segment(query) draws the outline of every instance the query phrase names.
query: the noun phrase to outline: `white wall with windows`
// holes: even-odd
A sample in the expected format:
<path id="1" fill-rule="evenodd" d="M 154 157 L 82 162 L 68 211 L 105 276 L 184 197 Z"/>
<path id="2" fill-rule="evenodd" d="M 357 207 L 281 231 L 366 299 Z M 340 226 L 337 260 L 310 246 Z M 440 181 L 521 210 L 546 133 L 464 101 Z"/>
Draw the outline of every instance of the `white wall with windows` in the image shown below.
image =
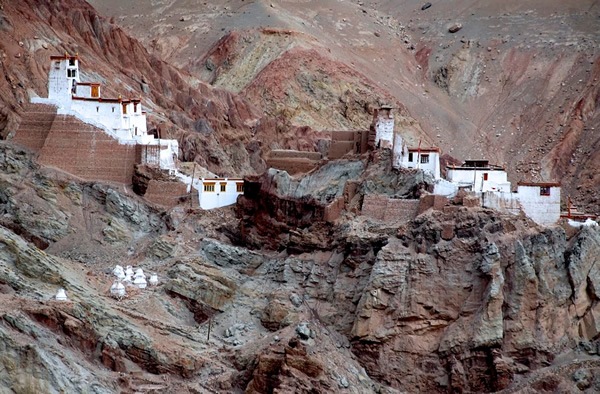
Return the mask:
<path id="1" fill-rule="evenodd" d="M 544 225 L 548 225 L 556 223 L 560 218 L 560 186 L 557 184 L 519 184 L 517 190 L 518 198 L 524 213 L 534 221 L 539 224 Z"/>
<path id="2" fill-rule="evenodd" d="M 458 185 L 459 188 L 464 188 L 476 192 L 485 192 L 489 191 L 506 192 L 510 192 L 511 185 L 507 178 L 507 174 L 504 170 L 495 168 L 475 168 L 455 167 L 457 168 L 448 167 L 446 176 L 447 180 Z"/>
<path id="3" fill-rule="evenodd" d="M 207 210 L 235 204 L 239 195 L 243 194 L 243 189 L 244 181 L 240 178 L 201 178 L 193 184 L 197 188 L 198 192 L 200 207 Z"/>

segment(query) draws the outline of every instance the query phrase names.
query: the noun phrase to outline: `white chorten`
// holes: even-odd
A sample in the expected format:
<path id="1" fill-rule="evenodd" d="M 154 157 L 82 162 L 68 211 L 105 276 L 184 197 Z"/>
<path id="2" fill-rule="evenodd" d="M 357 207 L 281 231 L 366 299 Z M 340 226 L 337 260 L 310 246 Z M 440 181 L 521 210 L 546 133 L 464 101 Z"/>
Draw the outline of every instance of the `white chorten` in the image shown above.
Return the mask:
<path id="1" fill-rule="evenodd" d="M 110 289 L 110 292 L 113 297 L 119 299 L 123 298 L 126 294 L 126 290 L 124 285 L 118 280 L 113 283 L 113 284 Z"/>
<path id="2" fill-rule="evenodd" d="M 148 282 L 151 286 L 154 286 L 158 284 L 158 277 L 156 273 L 152 273 Z"/>
<path id="3" fill-rule="evenodd" d="M 61 301 L 66 301 L 68 300 L 67 295 L 65 289 L 61 288 L 60 288 L 57 293 L 55 297 L 56 300 Z"/>
<path id="4" fill-rule="evenodd" d="M 141 268 L 138 268 L 136 271 L 133 282 L 134 285 L 141 289 L 142 289 L 146 288 L 147 284 L 146 277 Z"/>
<path id="5" fill-rule="evenodd" d="M 114 274 L 117 278 L 117 279 L 121 280 L 125 279 L 125 275 L 126 276 L 122 266 L 118 265 L 116 265 L 116 266 L 113 270 L 113 276 Z"/>

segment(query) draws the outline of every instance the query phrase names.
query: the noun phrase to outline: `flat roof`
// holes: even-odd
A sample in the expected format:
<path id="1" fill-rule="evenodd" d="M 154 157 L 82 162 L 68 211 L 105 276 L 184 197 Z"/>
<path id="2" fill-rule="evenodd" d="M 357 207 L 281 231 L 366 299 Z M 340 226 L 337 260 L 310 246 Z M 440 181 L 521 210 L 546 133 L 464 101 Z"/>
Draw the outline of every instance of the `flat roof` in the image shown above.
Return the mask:
<path id="1" fill-rule="evenodd" d="M 482 167 L 475 167 L 455 166 L 449 165 L 445 167 L 450 170 L 472 171 L 476 170 L 495 171 L 506 171 L 503 167 L 491 165 L 492 166 Z"/>
<path id="2" fill-rule="evenodd" d="M 75 100 L 85 101 L 102 102 L 115 103 L 119 103 L 123 100 L 118 98 L 117 99 L 111 98 L 106 98 L 96 97 L 98 98 L 92 97 L 88 97 L 72 96 L 72 99 Z"/>
<path id="3" fill-rule="evenodd" d="M 441 150 L 441 149 L 437 147 L 433 147 L 417 148 L 411 147 L 407 149 L 410 152 L 425 152 L 423 153 L 435 152 L 439 153 Z"/>
<path id="4" fill-rule="evenodd" d="M 61 60 L 74 59 L 78 60 L 78 55 L 71 56 L 71 55 L 66 54 L 64 55 L 51 55 L 50 58 L 52 60 Z"/>
<path id="5" fill-rule="evenodd" d="M 560 187 L 560 183 L 556 182 L 533 182 L 521 181 L 516 184 L 519 186 L 523 186 L 542 187 Z"/>

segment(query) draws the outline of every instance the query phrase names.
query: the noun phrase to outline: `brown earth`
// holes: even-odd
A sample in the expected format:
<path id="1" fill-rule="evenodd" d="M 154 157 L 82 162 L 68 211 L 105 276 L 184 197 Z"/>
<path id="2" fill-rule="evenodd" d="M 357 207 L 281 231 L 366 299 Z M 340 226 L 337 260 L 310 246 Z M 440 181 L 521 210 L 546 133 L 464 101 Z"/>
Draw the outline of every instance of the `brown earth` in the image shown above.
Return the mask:
<path id="1" fill-rule="evenodd" d="M 2 141 L 0 147 L 0 336 L 2 344 L 0 378 L 1 385 L 17 392 L 80 392 L 91 388 L 100 393 L 127 392 L 345 392 L 362 393 L 498 391 L 514 392 L 551 391 L 596 393 L 600 387 L 598 261 L 600 231 L 596 228 L 564 231 L 561 227 L 540 228 L 524 217 L 500 215 L 496 211 L 455 205 L 427 211 L 400 225 L 347 213 L 331 223 L 299 211 L 331 200 L 347 188 L 340 175 L 357 184 L 357 200 L 362 193 L 397 194 L 403 185 L 409 198 L 423 179 L 418 171 L 391 172 L 387 160 L 364 162 L 334 162 L 309 176 L 291 180 L 282 174 L 269 179 L 259 199 L 249 198 L 243 215 L 253 212 L 257 220 L 236 219 L 231 208 L 202 212 L 179 207 L 164 213 L 150 207 L 128 189 L 81 181 L 61 173 L 36 166 L 27 153 Z M 117 263 L 159 273 L 160 285 L 142 290 L 129 286 L 127 297 L 120 301 L 109 297 L 112 267 Z M 52 300 L 59 287 L 66 288 L 69 302 Z M 320 191 L 309 205 L 306 192 L 316 188 Z M 269 200 L 283 212 L 267 213 Z M 256 248 L 231 245 L 229 238 Z"/>

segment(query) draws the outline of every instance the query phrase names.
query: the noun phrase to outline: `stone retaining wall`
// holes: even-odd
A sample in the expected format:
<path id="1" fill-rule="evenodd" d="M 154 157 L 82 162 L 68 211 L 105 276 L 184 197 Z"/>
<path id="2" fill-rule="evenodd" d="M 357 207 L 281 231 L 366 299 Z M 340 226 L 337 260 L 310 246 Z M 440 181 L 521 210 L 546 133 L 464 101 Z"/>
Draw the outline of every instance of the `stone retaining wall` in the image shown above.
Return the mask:
<path id="1" fill-rule="evenodd" d="M 55 119 L 38 158 L 40 164 L 52 166 L 89 180 L 108 181 L 131 184 L 136 162 L 136 145 L 122 145 L 101 130 L 91 125 L 85 123 L 70 115 L 56 115 Z"/>
<path id="2" fill-rule="evenodd" d="M 419 211 L 420 200 L 416 199 L 392 199 L 384 195 L 365 195 L 363 200 L 362 211 L 362 215 L 369 217 L 376 220 L 391 223 L 404 223 L 414 219 L 417 215 Z"/>
<path id="3" fill-rule="evenodd" d="M 179 204 L 182 198 L 184 198 L 199 194 L 195 190 L 191 194 L 186 192 L 187 186 L 181 182 L 150 180 L 145 195 L 144 193 L 144 198 L 149 201 L 167 208 L 171 208 Z M 195 208 L 199 205 L 196 203 Z"/>

